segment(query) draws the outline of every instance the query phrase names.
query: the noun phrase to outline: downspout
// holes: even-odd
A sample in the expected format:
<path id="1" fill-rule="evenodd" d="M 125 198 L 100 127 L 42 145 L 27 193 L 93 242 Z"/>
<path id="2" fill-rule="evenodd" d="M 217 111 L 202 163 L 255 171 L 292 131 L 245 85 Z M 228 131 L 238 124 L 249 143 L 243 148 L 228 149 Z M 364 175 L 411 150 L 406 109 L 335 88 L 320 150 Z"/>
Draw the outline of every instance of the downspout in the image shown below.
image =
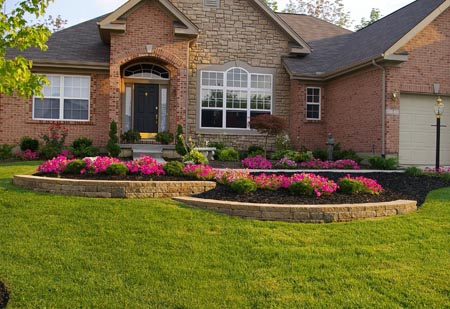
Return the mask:
<path id="1" fill-rule="evenodd" d="M 382 66 L 376 63 L 375 59 L 372 59 L 372 64 L 376 67 L 381 69 L 382 71 L 382 106 L 381 123 L 382 127 L 381 132 L 382 136 L 381 137 L 381 147 L 382 151 L 381 155 L 383 158 L 386 157 L 385 140 L 386 130 L 386 69 Z"/>

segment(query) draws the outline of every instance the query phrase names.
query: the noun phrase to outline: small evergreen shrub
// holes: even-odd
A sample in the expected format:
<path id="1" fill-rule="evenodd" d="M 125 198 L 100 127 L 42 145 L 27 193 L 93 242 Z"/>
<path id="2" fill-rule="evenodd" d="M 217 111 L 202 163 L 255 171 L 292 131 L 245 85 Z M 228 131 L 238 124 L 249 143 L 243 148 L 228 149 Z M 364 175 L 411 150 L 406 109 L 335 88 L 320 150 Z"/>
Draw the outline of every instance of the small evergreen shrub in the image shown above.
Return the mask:
<path id="1" fill-rule="evenodd" d="M 123 176 L 127 174 L 128 170 L 127 166 L 123 163 L 122 162 L 118 163 L 113 163 L 108 166 L 105 171 L 107 175 Z"/>
<path id="2" fill-rule="evenodd" d="M 423 173 L 422 169 L 415 167 L 409 167 L 405 170 L 405 174 L 411 176 L 420 176 L 424 174 L 424 171 Z"/>
<path id="3" fill-rule="evenodd" d="M 183 133 L 183 128 L 181 124 L 178 124 L 176 134 L 176 144 L 175 149 L 177 153 L 181 156 L 185 156 L 188 152 L 188 148 L 185 141 Z"/>
<path id="4" fill-rule="evenodd" d="M 15 147 L 5 144 L 1 145 L 0 146 L 0 160 L 10 159 L 13 156 L 12 151 L 12 149 Z"/>
<path id="5" fill-rule="evenodd" d="M 131 143 L 131 144 L 135 143 L 141 139 L 140 133 L 131 129 L 127 131 L 122 133 L 120 137 L 122 143 Z"/>
<path id="6" fill-rule="evenodd" d="M 39 141 L 36 139 L 29 137 L 23 137 L 20 142 L 20 148 L 22 151 L 29 150 L 35 152 L 38 150 L 39 146 Z"/>
<path id="7" fill-rule="evenodd" d="M 223 161 L 238 161 L 239 159 L 239 153 L 236 149 L 229 147 L 223 149 L 222 150 L 218 156 L 218 160 Z"/>
<path id="8" fill-rule="evenodd" d="M 327 153 L 327 151 L 325 149 L 317 148 L 313 150 L 312 154 L 315 159 L 319 159 L 323 161 L 326 161 L 328 156 Z"/>
<path id="9" fill-rule="evenodd" d="M 164 145 L 166 145 L 172 143 L 174 139 L 174 137 L 172 133 L 166 131 L 157 133 L 155 139 L 156 141 Z"/>
<path id="10" fill-rule="evenodd" d="M 184 165 L 183 163 L 176 161 L 172 161 L 167 163 L 163 166 L 163 168 L 167 175 L 172 176 L 181 176 L 183 175 Z"/>
<path id="11" fill-rule="evenodd" d="M 358 164 L 361 163 L 362 159 L 361 157 L 356 154 L 356 152 L 351 149 L 341 149 L 341 147 L 339 143 L 338 143 L 334 146 L 333 153 L 333 160 L 344 160 L 349 159 L 354 161 L 358 163 Z"/>
<path id="12" fill-rule="evenodd" d="M 73 141 L 72 145 L 69 149 L 72 154 L 77 158 L 92 157 L 97 156 L 100 150 L 96 147 L 92 146 L 92 140 L 88 138 L 84 137 L 79 137 Z"/>
<path id="13" fill-rule="evenodd" d="M 264 156 L 264 148 L 258 145 L 250 145 L 248 148 L 247 153 L 247 157 L 254 157 L 259 155 L 260 156 Z"/>
<path id="14" fill-rule="evenodd" d="M 345 194 L 350 194 L 367 193 L 365 188 L 363 184 L 359 182 L 346 178 L 342 178 L 338 183 L 341 192 Z"/>
<path id="15" fill-rule="evenodd" d="M 87 163 L 81 160 L 74 160 L 69 163 L 66 166 L 63 171 L 64 174 L 71 174 L 75 175 L 77 174 L 81 174 L 81 171 L 86 168 L 87 164 Z"/>
<path id="16" fill-rule="evenodd" d="M 117 128 L 117 124 L 113 119 L 110 124 L 109 136 L 109 140 L 106 147 L 108 152 L 110 156 L 115 158 L 119 156 L 120 151 L 120 147 L 118 144 Z"/>
<path id="17" fill-rule="evenodd" d="M 225 148 L 225 143 L 221 142 L 210 142 L 209 144 L 208 142 L 208 147 L 215 147 L 216 149 L 214 153 L 214 159 L 217 161 L 221 151 Z"/>
<path id="18" fill-rule="evenodd" d="M 51 144 L 47 144 L 43 146 L 42 146 L 40 150 L 39 151 L 39 156 L 44 159 L 48 160 L 53 158 L 57 156 L 60 152 L 60 148 L 57 146 Z"/>
<path id="19" fill-rule="evenodd" d="M 368 159 L 371 168 L 375 169 L 388 170 L 394 170 L 397 168 L 398 164 L 396 159 L 394 158 L 385 158 L 377 156 L 374 156 Z"/>
<path id="20" fill-rule="evenodd" d="M 183 157 L 183 162 L 191 162 L 195 164 L 207 164 L 208 162 L 207 158 L 200 152 L 197 150 L 193 149 Z"/>
<path id="21" fill-rule="evenodd" d="M 311 196 L 314 194 L 314 190 L 312 186 L 309 183 L 302 181 L 298 182 L 294 182 L 289 185 L 288 190 L 291 194 L 295 195 Z"/>
<path id="22" fill-rule="evenodd" d="M 230 184 L 230 188 L 235 192 L 239 194 L 247 194 L 251 192 L 253 192 L 257 190 L 257 185 L 250 179 L 246 178 L 242 178 L 235 181 Z"/>

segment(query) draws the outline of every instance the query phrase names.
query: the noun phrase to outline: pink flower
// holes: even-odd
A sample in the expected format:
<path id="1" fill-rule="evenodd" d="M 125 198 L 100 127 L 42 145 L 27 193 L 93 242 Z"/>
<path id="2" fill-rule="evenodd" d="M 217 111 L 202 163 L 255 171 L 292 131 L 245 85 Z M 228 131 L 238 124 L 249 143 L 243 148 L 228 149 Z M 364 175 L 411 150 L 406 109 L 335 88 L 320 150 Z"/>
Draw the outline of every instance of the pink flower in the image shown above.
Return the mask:
<path id="1" fill-rule="evenodd" d="M 246 168 L 253 169 L 272 169 L 272 163 L 268 160 L 260 156 L 254 156 L 256 157 L 248 158 L 247 158 L 241 161 L 242 165 Z"/>

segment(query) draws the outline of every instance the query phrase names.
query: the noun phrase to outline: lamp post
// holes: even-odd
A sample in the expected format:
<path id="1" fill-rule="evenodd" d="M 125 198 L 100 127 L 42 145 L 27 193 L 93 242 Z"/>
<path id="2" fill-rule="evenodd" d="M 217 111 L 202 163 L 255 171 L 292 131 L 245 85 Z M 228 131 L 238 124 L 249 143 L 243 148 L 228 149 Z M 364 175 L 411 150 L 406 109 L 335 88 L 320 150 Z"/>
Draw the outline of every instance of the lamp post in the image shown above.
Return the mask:
<path id="1" fill-rule="evenodd" d="M 438 97 L 436 105 L 434 106 L 434 110 L 436 117 L 436 155 L 435 168 L 437 171 L 440 167 L 440 138 L 441 120 L 441 116 L 443 113 L 444 109 L 444 105 L 442 102 L 442 98 Z"/>

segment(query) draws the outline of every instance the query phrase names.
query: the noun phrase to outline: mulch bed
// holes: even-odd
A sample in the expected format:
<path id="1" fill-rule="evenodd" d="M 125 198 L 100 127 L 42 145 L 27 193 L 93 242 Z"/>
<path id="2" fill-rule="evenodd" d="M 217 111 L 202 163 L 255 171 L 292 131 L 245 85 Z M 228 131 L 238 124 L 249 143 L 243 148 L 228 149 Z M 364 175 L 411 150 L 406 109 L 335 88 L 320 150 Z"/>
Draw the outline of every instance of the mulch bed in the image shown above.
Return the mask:
<path id="1" fill-rule="evenodd" d="M 0 308 L 6 308 L 7 305 L 9 300 L 9 293 L 10 293 L 8 288 L 4 282 L 0 281 Z"/>

